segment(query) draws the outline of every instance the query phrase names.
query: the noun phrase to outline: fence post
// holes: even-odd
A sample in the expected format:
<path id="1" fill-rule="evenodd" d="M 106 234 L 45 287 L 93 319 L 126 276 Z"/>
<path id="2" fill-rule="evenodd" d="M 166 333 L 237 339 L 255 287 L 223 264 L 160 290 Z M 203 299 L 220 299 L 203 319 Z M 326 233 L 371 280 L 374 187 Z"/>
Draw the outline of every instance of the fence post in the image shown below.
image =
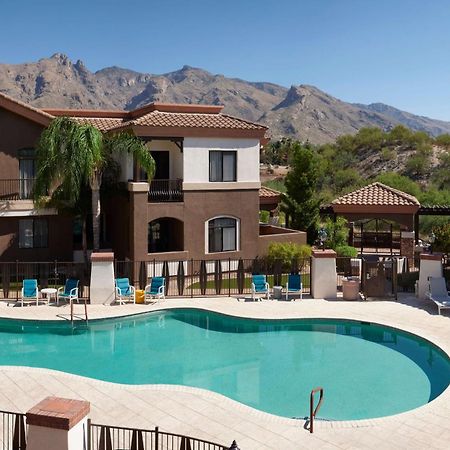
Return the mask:
<path id="1" fill-rule="evenodd" d="M 155 450 L 158 450 L 159 446 L 159 428 L 157 425 L 155 428 Z"/>
<path id="2" fill-rule="evenodd" d="M 88 416 L 90 409 L 90 403 L 86 401 L 75 400 L 55 397 L 47 397 L 28 411 L 26 415 L 28 427 L 27 450 L 85 450 L 86 438 L 89 434 L 88 430 Z"/>

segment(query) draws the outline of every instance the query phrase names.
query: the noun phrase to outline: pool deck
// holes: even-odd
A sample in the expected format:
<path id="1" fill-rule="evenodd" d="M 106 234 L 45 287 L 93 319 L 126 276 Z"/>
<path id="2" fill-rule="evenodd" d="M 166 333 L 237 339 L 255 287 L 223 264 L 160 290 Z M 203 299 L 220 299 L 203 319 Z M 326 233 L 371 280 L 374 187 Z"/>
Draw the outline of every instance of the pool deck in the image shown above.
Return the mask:
<path id="1" fill-rule="evenodd" d="M 408 412 L 379 419 L 338 422 L 315 422 L 315 432 L 311 435 L 304 427 L 304 422 L 271 415 L 246 406 L 220 395 L 205 390 L 180 386 L 155 385 L 141 386 L 118 385 L 50 370 L 0 366 L 0 409 L 24 412 L 48 395 L 88 400 L 91 404 L 93 422 L 106 424 L 147 428 L 159 426 L 161 430 L 190 435 L 228 445 L 235 438 L 241 450 L 338 449 L 448 449 L 450 440 L 450 388 L 429 404 Z M 112 306 L 89 305 L 89 320 L 110 317 L 115 317 L 174 307 L 195 307 L 232 315 L 255 318 L 340 318 L 374 322 L 403 329 L 419 335 L 433 342 L 450 354 L 450 313 L 446 310 L 438 317 L 435 305 L 428 301 L 420 301 L 410 295 L 400 295 L 398 301 L 351 302 L 310 299 L 288 302 L 271 301 L 255 302 L 239 300 L 234 298 L 169 299 L 153 305 L 134 305 Z M 39 320 L 68 320 L 68 306 L 11 307 L 0 301 L 0 317 Z M 81 305 L 74 308 L 82 313 Z"/>

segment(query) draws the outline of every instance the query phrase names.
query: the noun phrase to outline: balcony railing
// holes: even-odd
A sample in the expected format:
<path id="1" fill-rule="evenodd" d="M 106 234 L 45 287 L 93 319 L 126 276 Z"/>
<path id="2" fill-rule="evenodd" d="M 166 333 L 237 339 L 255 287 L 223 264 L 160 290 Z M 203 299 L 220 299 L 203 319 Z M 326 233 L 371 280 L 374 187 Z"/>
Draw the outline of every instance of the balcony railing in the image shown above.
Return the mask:
<path id="1" fill-rule="evenodd" d="M 180 179 L 171 180 L 167 179 L 157 179 L 151 181 L 149 189 L 149 202 L 182 202 L 183 200 L 182 180 Z"/>
<path id="2" fill-rule="evenodd" d="M 0 179 L 0 200 L 26 200 L 32 198 L 32 192 L 34 184 L 34 178 L 28 178 L 24 179 Z"/>

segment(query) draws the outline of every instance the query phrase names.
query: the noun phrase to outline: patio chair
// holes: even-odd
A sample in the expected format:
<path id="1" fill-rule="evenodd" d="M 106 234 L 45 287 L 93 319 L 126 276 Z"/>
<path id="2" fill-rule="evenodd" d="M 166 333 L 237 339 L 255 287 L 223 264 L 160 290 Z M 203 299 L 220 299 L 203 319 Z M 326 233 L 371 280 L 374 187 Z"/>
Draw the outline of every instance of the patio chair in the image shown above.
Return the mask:
<path id="1" fill-rule="evenodd" d="M 116 290 L 116 300 L 120 303 L 118 304 L 123 304 L 127 301 L 131 301 L 135 304 L 135 290 L 134 286 L 130 285 L 128 278 L 118 278 L 115 280 Z"/>
<path id="2" fill-rule="evenodd" d="M 145 287 L 144 294 L 145 302 L 150 299 L 150 302 L 153 298 L 160 299 L 165 299 L 165 277 L 153 277 L 150 284 Z"/>
<path id="3" fill-rule="evenodd" d="M 293 294 L 295 293 L 299 293 L 300 295 L 300 300 L 302 300 L 302 290 L 303 288 L 301 275 L 299 274 L 290 274 L 289 273 L 288 278 L 286 285 L 286 302 L 289 298 L 289 293 Z"/>
<path id="4" fill-rule="evenodd" d="M 58 288 L 57 293 L 57 305 L 59 305 L 59 299 L 64 299 L 69 300 L 69 304 L 73 301 L 79 301 L 78 294 L 78 289 L 79 281 L 78 279 L 68 278 L 65 283 L 66 286 Z"/>
<path id="5" fill-rule="evenodd" d="M 269 284 L 266 279 L 266 275 L 252 275 L 252 282 L 251 287 L 252 291 L 252 299 L 255 300 L 257 295 L 260 294 L 265 294 L 265 295 L 268 301 L 270 298 L 270 289 Z"/>
<path id="6" fill-rule="evenodd" d="M 24 302 L 36 302 L 36 305 L 38 305 L 39 297 L 39 293 L 38 284 L 36 279 L 23 279 L 23 286 L 21 292 L 21 305 L 23 308 Z"/>
<path id="7" fill-rule="evenodd" d="M 441 315 L 441 309 L 450 309 L 450 296 L 447 290 L 445 277 L 429 277 L 429 291 L 428 295 L 429 299 L 433 301 L 437 305 L 438 309 L 438 314 Z"/>

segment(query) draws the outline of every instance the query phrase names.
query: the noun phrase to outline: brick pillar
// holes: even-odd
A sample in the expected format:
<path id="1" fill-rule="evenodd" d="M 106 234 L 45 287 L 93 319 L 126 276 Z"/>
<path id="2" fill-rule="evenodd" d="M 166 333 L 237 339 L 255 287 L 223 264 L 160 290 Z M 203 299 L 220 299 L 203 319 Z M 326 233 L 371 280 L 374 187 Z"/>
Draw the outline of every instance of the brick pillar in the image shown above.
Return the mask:
<path id="1" fill-rule="evenodd" d="M 148 225 L 147 218 L 148 198 L 149 184 L 145 182 L 128 182 L 128 189 L 130 193 L 130 227 L 129 232 L 130 246 L 130 252 L 129 259 L 136 261 L 141 261 L 146 259 L 148 251 Z"/>
<path id="2" fill-rule="evenodd" d="M 311 277 L 311 294 L 313 298 L 337 298 L 337 283 L 336 260 L 336 252 L 332 250 L 314 250 L 312 254 Z"/>
<path id="3" fill-rule="evenodd" d="M 90 402 L 54 397 L 47 397 L 28 411 L 26 415 L 28 427 L 27 446 L 27 450 L 83 450 L 89 447 L 87 440 L 88 435 L 87 430 L 88 425 L 87 421 L 90 410 Z"/>
<path id="4" fill-rule="evenodd" d="M 401 231 L 400 250 L 400 256 L 408 258 L 408 262 L 409 268 L 412 268 L 414 264 L 414 260 L 415 238 L 415 233 L 408 231 Z"/>

